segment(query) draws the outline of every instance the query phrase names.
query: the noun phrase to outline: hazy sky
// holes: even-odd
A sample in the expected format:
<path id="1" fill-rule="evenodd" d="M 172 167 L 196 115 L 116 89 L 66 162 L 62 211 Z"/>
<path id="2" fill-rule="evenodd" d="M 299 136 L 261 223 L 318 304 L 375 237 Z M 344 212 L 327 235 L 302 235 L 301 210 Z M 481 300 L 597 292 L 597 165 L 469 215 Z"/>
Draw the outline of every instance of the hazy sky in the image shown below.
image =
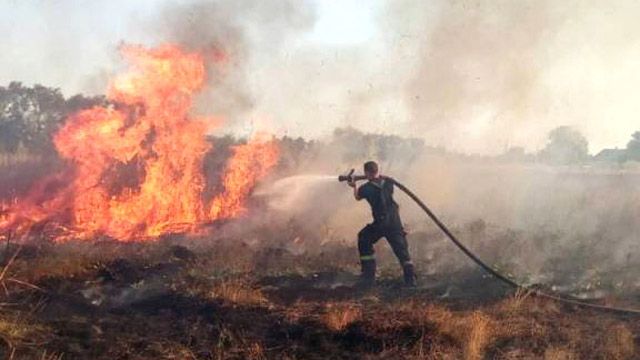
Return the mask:
<path id="1" fill-rule="evenodd" d="M 364 130 L 422 137 L 434 144 L 465 152 L 497 153 L 509 146 L 523 146 L 532 151 L 543 146 L 547 132 L 558 125 L 573 125 L 588 137 L 592 153 L 604 147 L 624 147 L 633 131 L 639 130 L 640 95 L 637 88 L 640 77 L 640 2 L 629 0 L 607 1 L 531 1 L 481 0 L 472 1 L 422 0 L 341 0 L 273 1 L 286 9 L 289 5 L 303 9 L 284 14 L 277 8 L 270 14 L 269 1 L 225 1 L 115 0 L 105 1 L 5 0 L 0 3 L 0 85 L 14 80 L 59 87 L 68 95 L 79 92 L 101 93 L 108 78 L 120 65 L 116 49 L 121 41 L 153 45 L 168 39 L 166 28 L 182 22 L 173 19 L 174 8 L 186 8 L 197 3 L 216 4 L 213 11 L 229 11 L 229 16 L 215 18 L 242 32 L 245 43 L 237 74 L 226 81 L 223 88 L 247 101 L 226 101 L 224 91 L 203 102 L 227 104 L 213 109 L 230 118 L 228 129 L 246 131 L 264 127 L 280 133 L 313 137 L 328 135 L 336 126 L 351 125 Z M 211 32 L 221 29 L 211 23 Z"/>

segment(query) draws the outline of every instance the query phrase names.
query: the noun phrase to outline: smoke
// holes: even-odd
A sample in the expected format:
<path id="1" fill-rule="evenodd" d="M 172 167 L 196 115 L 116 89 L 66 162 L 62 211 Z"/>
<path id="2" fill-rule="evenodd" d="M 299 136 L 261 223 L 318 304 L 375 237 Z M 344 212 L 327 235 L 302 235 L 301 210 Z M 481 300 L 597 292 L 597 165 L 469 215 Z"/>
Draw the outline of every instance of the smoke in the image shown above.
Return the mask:
<path id="1" fill-rule="evenodd" d="M 629 116 L 633 111 L 623 73 L 637 79 L 638 72 L 620 64 L 637 50 L 627 49 L 616 39 L 632 36 L 637 26 L 632 18 L 636 5 L 624 0 L 605 5 L 599 2 L 509 1 L 428 1 L 404 0 L 381 7 L 376 14 L 377 30 L 366 43 L 343 46 L 302 44 L 318 16 L 311 3 L 282 1 L 266 4 L 251 1 L 206 3 L 198 2 L 167 6 L 157 22 L 159 38 L 224 55 L 209 69 L 212 83 L 200 107 L 245 121 L 257 117 L 267 117 L 273 131 L 318 138 L 338 126 L 350 125 L 363 131 L 415 136 L 433 145 L 464 152 L 497 153 L 510 146 L 523 146 L 529 151 L 541 148 L 550 129 L 568 123 L 586 134 L 598 146 L 626 140 L 634 129 Z M 302 232 L 318 238 L 322 229 L 330 229 L 333 238 L 354 242 L 356 231 L 368 221 L 370 211 L 364 203 L 354 204 L 349 190 L 307 174 L 331 174 L 335 176 L 369 158 L 381 160 L 384 171 L 407 184 L 427 201 L 472 247 L 490 262 L 504 263 L 522 279 L 579 283 L 580 277 L 594 272 L 613 274 L 633 263 L 633 235 L 639 230 L 636 223 L 638 192 L 632 185 L 637 175 L 530 164 L 506 164 L 491 160 L 479 160 L 400 147 L 375 151 L 367 148 L 370 144 L 356 142 L 349 132 L 324 138 L 322 150 L 303 158 L 297 168 L 280 175 L 296 175 L 283 181 L 263 184 L 255 195 L 266 200 L 272 211 L 264 219 L 294 219 Z M 397 194 L 407 226 L 414 232 L 415 241 L 443 240 L 415 206 Z M 445 271 L 465 261 L 450 247 L 436 263 Z M 600 95 L 605 90 L 617 95 L 604 102 Z M 616 126 L 602 124 L 616 113 Z"/>
<path id="2" fill-rule="evenodd" d="M 471 250 L 493 266 L 527 284 L 541 284 L 588 297 L 605 294 L 630 295 L 640 292 L 640 284 L 635 280 L 637 273 L 629 270 L 639 265 L 640 247 L 635 239 L 640 227 L 636 220 L 640 213 L 640 192 L 635 185 L 640 178 L 638 170 L 623 170 L 602 166 L 559 166 L 530 162 L 505 161 L 498 158 L 469 157 L 440 152 L 430 147 L 418 147 L 411 153 L 401 143 L 411 144 L 411 139 L 382 140 L 383 136 L 346 131 L 348 138 L 339 132 L 324 142 L 316 142 L 313 149 L 303 152 L 297 168 L 275 175 L 275 181 L 263 183 L 255 196 L 266 201 L 269 210 L 254 217 L 270 224 L 296 223 L 296 231 L 291 236 L 308 240 L 300 242 L 310 252 L 325 242 L 341 242 L 355 246 L 358 231 L 372 219 L 367 203 L 354 201 L 351 188 L 337 182 L 336 176 L 355 166 L 359 172 L 362 162 L 371 158 L 379 160 L 383 174 L 392 176 L 418 194 Z M 447 274 L 456 269 L 476 268 L 474 264 L 461 254 L 413 202 L 399 190 L 394 197 L 400 205 L 401 214 L 408 231 L 411 250 L 423 274 Z M 384 243 L 375 248 L 383 253 L 388 252 Z M 385 266 L 396 266 L 392 258 Z"/>
<path id="3" fill-rule="evenodd" d="M 529 150 L 540 148 L 548 131 L 560 125 L 573 125 L 588 136 L 592 144 L 591 151 L 597 151 L 606 144 L 621 145 L 633 130 L 632 118 L 638 109 L 631 104 L 628 88 L 639 73 L 626 65 L 630 56 L 637 57 L 637 48 L 625 46 L 620 39 L 637 42 L 637 24 L 631 18 L 639 10 L 636 1 L 616 1 L 605 4 L 597 1 L 407 1 L 393 2 L 383 21 L 393 30 L 386 40 L 392 45 L 392 56 L 401 55 L 402 59 L 396 62 L 405 68 L 403 95 L 408 113 L 407 129 L 422 135 L 430 143 L 465 152 L 497 153 L 510 146 L 523 146 Z M 611 118 L 616 124 L 607 123 Z"/>
<path id="4" fill-rule="evenodd" d="M 407 102 L 412 120 L 412 127 L 421 132 L 427 133 L 430 140 L 449 146 L 472 151 L 482 142 L 493 139 L 507 146 L 511 140 L 520 144 L 524 139 L 514 138 L 514 132 L 520 132 L 541 109 L 533 104 L 549 102 L 540 88 L 541 75 L 547 59 L 541 55 L 559 23 L 553 17 L 562 17 L 551 10 L 549 1 L 536 3 L 499 1 L 478 3 L 466 2 L 448 2 L 441 5 L 436 19 L 418 49 L 420 60 L 405 88 Z"/>
<path id="5" fill-rule="evenodd" d="M 604 147 L 624 146 L 637 127 L 635 115 L 640 111 L 635 90 L 640 74 L 634 60 L 640 56 L 637 16 L 640 4 L 632 0 L 598 1 L 485 1 L 404 0 L 391 2 L 371 2 L 349 0 L 319 7 L 326 1 L 164 1 L 118 1 L 78 5 L 73 2 L 8 2 L 1 5 L 5 18 L 1 26 L 7 35 L 0 40 L 0 48 L 6 55 L 0 76 L 5 83 L 14 80 L 60 87 L 68 94 L 83 90 L 93 94 L 104 91 L 109 74 L 114 73 L 118 63 L 115 49 L 119 42 L 154 44 L 168 40 L 205 51 L 212 61 L 209 69 L 210 89 L 199 99 L 199 110 L 233 118 L 236 126 L 225 130 L 243 133 L 262 126 L 281 134 L 317 138 L 329 135 L 334 128 L 349 125 L 367 131 L 418 137 L 456 151 L 496 154 L 511 146 L 524 146 L 529 152 L 543 147 L 546 133 L 554 127 L 571 124 L 587 136 L 593 153 Z M 346 34 L 323 34 L 335 27 Z M 352 42 L 334 43 L 325 41 L 327 37 Z M 324 8 L 338 9 L 329 13 Z"/>
<path id="6" fill-rule="evenodd" d="M 293 36 L 311 28 L 315 20 L 314 8 L 308 3 L 302 3 L 291 0 L 281 0 L 266 2 L 246 0 L 236 1 L 193 1 L 165 6 L 157 19 L 152 20 L 159 41 L 169 41 L 203 53 L 208 57 L 208 88 L 200 97 L 197 106 L 202 113 L 212 113 L 234 119 L 244 116 L 256 106 L 256 94 L 251 87 L 252 65 L 261 60 L 260 55 L 269 52 L 277 54 Z"/>

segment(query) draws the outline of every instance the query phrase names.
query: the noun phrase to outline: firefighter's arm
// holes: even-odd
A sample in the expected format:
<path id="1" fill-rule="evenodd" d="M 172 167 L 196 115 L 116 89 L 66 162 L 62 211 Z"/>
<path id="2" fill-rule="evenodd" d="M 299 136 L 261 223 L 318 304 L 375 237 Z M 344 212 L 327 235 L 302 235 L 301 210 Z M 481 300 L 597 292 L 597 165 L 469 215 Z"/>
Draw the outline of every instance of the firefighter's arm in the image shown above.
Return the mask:
<path id="1" fill-rule="evenodd" d="M 359 189 L 356 185 L 355 181 L 350 181 L 349 180 L 348 185 L 352 187 L 353 189 L 354 198 L 358 201 L 359 201 L 363 198 L 359 195 Z"/>

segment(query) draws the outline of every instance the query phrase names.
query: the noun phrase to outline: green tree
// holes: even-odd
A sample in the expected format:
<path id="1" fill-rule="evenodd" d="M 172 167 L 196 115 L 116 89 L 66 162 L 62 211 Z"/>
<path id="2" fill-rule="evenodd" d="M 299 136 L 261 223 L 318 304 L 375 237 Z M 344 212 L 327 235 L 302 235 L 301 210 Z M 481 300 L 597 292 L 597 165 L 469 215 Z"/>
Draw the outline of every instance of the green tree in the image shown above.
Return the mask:
<path id="1" fill-rule="evenodd" d="M 638 161 L 640 161 L 640 131 L 636 131 L 632 136 L 632 140 L 627 144 L 627 155 L 628 159 Z"/>
<path id="2" fill-rule="evenodd" d="M 52 136 L 62 124 L 68 115 L 78 110 L 90 107 L 105 102 L 103 97 L 88 98 L 78 94 L 66 101 L 59 89 L 45 87 L 40 85 L 36 85 L 32 87 L 26 87 L 18 82 L 12 82 L 6 87 L 0 87 L 0 152 L 15 152 L 20 146 L 33 153 L 50 154 L 53 150 Z"/>
<path id="3" fill-rule="evenodd" d="M 546 146 L 538 155 L 543 161 L 555 164 L 572 164 L 584 162 L 589 158 L 588 149 L 588 141 L 580 132 L 568 126 L 561 126 L 552 130 L 548 136 L 548 142 Z"/>

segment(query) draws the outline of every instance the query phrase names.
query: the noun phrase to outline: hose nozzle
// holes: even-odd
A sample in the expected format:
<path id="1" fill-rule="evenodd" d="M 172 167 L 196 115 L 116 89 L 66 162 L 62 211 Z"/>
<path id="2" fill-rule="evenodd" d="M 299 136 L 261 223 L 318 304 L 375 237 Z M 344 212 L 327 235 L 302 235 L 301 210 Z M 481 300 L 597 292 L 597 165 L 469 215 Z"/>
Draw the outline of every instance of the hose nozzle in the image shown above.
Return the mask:
<path id="1" fill-rule="evenodd" d="M 341 175 L 338 177 L 338 181 L 340 182 L 349 181 L 347 182 L 352 182 L 366 179 L 366 175 L 355 175 L 353 174 L 355 170 L 356 169 L 351 169 L 349 173 L 346 175 Z"/>

